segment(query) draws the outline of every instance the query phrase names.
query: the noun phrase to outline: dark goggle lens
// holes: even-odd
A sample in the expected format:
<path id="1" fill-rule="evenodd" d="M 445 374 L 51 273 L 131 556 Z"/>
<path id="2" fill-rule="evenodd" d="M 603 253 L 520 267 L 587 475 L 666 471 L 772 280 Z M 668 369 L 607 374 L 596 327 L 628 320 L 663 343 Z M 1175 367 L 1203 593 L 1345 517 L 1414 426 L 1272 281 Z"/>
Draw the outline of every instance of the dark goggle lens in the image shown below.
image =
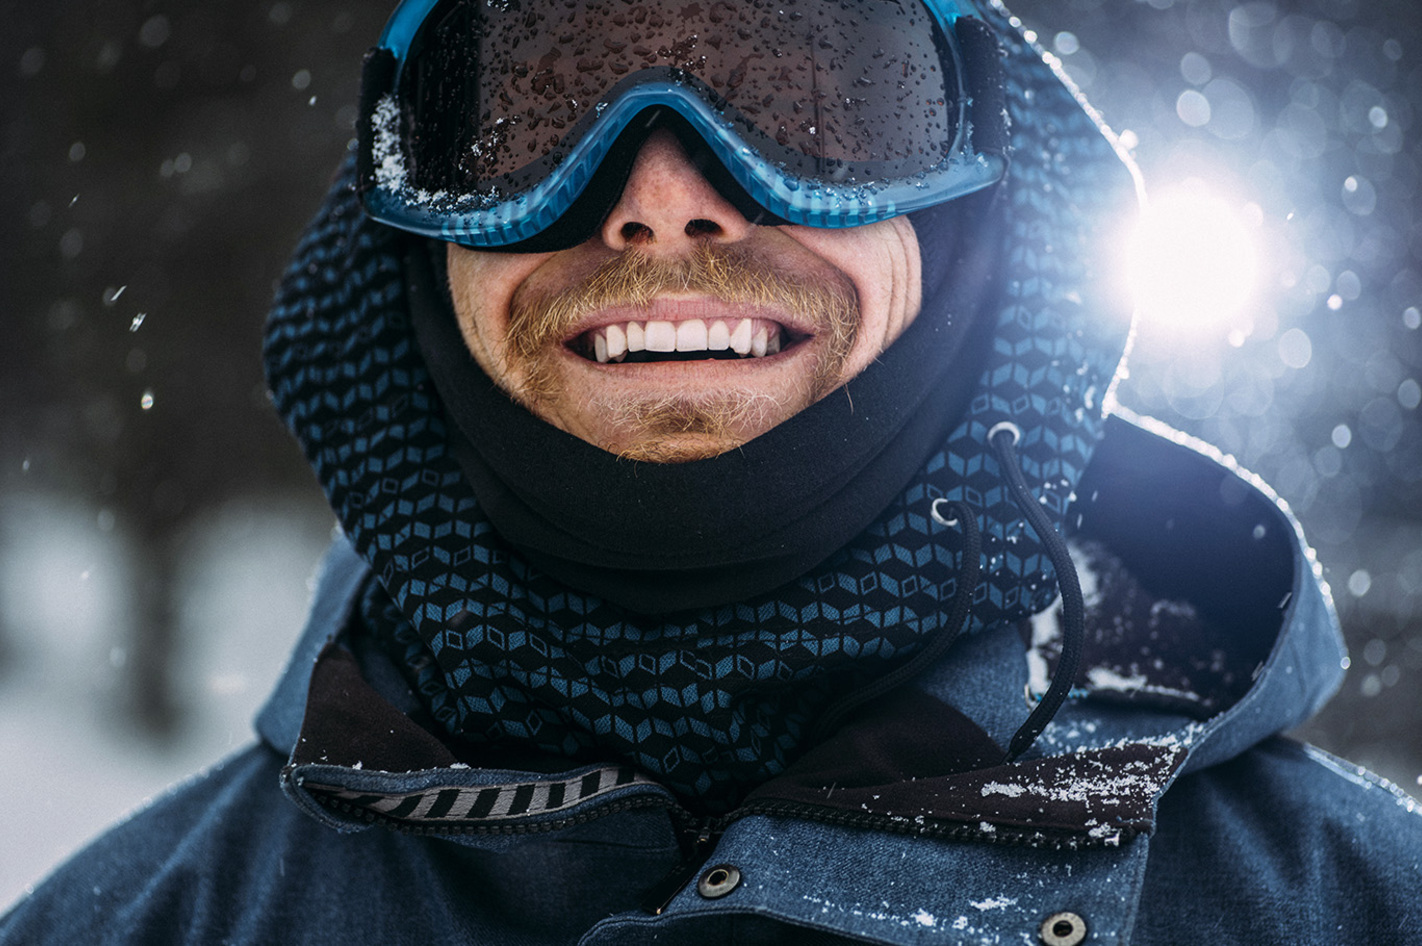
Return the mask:
<path id="1" fill-rule="evenodd" d="M 958 77 L 947 42 L 928 10 L 917 0 L 627 0 L 453 0 L 434 8 L 411 47 L 400 83 L 413 183 L 425 190 L 464 193 L 517 192 L 543 178 L 589 125 L 615 86 L 640 74 L 682 80 L 701 89 L 750 145 L 798 176 L 842 182 L 906 176 L 938 165 L 956 143 L 959 104 Z"/>

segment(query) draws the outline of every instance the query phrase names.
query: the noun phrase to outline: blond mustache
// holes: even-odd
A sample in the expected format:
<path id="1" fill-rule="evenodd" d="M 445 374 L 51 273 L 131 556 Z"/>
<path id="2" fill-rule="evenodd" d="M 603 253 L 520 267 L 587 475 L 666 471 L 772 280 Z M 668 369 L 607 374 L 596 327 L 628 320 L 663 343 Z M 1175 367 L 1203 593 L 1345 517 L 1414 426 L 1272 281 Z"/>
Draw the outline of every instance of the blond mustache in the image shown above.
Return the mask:
<path id="1" fill-rule="evenodd" d="M 602 264 L 583 282 L 549 295 L 519 293 L 512 301 L 507 339 L 517 358 L 534 359 L 550 345 L 559 343 L 588 315 L 608 308 L 645 308 L 660 296 L 681 293 L 704 295 L 731 305 L 759 307 L 791 313 L 798 324 L 827 339 L 822 368 L 839 367 L 848 356 L 859 326 L 858 299 L 846 276 L 832 282 L 809 280 L 774 270 L 743 247 L 708 244 L 687 255 L 668 260 L 635 251 L 624 252 Z"/>

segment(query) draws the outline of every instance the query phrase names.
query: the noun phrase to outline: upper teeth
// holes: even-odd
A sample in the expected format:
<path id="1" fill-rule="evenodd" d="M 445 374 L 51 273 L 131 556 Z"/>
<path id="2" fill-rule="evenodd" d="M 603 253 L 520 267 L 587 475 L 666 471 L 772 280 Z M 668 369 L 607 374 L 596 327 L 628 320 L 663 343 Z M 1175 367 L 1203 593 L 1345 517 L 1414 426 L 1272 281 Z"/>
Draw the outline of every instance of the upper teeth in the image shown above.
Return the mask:
<path id="1" fill-rule="evenodd" d="M 761 357 L 781 351 L 781 326 L 773 321 L 746 318 L 737 320 L 708 320 L 692 319 L 675 322 L 655 320 L 611 324 L 591 331 L 585 336 L 597 361 L 601 363 L 622 361 L 628 352 L 646 351 L 659 352 L 724 351 L 729 349 L 741 356 Z"/>

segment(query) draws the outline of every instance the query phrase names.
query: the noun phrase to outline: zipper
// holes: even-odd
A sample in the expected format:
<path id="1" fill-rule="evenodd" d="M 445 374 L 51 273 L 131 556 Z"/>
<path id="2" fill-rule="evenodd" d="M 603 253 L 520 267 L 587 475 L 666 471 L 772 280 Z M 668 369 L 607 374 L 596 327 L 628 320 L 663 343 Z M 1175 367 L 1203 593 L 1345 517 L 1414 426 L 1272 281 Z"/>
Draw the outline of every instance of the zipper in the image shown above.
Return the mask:
<path id="1" fill-rule="evenodd" d="M 323 792 L 303 789 L 307 797 L 329 811 L 349 819 L 379 826 L 400 834 L 415 836 L 458 836 L 543 834 L 585 824 L 606 816 L 635 810 L 666 809 L 675 821 L 685 812 L 671 800 L 654 796 L 626 798 L 603 803 L 564 817 L 540 822 L 521 822 L 498 824 L 431 825 L 415 824 L 332 797 Z"/>
<path id="2" fill-rule="evenodd" d="M 972 825 L 926 819 L 922 821 L 808 805 L 790 801 L 752 801 L 723 816 L 696 818 L 670 798 L 644 795 L 612 801 L 557 819 L 531 823 L 468 825 L 417 825 L 329 797 L 324 792 L 308 791 L 306 795 L 331 812 L 408 835 L 453 836 L 540 834 L 577 826 L 610 815 L 636 810 L 664 809 L 674 822 L 683 852 L 683 861 L 654 886 L 644 898 L 643 908 L 655 915 L 661 913 L 709 857 L 721 835 L 735 821 L 750 816 L 786 817 L 837 826 L 987 844 L 1068 850 L 1114 847 L 1137 836 L 1140 830 L 1123 826 L 1111 837 L 1094 837 L 1067 830 L 1038 829 L 1000 825 L 989 834 Z"/>
<path id="3" fill-rule="evenodd" d="M 710 856 L 730 819 L 724 816 L 719 818 L 706 818 L 695 824 L 683 828 L 680 835 L 685 856 L 683 860 L 647 891 L 642 902 L 643 911 L 652 915 L 661 915 L 679 893 L 695 878 Z"/>

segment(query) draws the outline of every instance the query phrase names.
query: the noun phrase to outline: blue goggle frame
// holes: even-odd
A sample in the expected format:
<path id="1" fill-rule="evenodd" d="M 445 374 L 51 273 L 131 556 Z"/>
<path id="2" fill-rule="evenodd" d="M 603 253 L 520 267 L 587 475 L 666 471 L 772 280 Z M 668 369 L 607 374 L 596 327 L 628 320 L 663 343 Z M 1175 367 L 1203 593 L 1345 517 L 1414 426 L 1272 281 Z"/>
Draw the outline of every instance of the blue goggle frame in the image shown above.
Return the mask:
<path id="1" fill-rule="evenodd" d="M 940 164 L 907 177 L 845 185 L 796 176 L 760 154 L 689 82 L 629 79 L 617 85 L 611 98 L 600 101 L 597 120 L 541 182 L 512 196 L 423 193 L 405 180 L 408 160 L 400 131 L 398 86 L 407 55 L 425 19 L 442 0 L 403 0 L 388 20 L 377 47 L 367 56 L 362 95 L 359 137 L 362 202 L 371 218 L 406 231 L 474 248 L 501 248 L 526 241 L 545 231 L 574 205 L 618 138 L 638 115 L 653 107 L 672 110 L 691 127 L 746 194 L 765 210 L 789 223 L 819 228 L 852 228 L 916 211 L 992 186 L 1007 172 L 1007 121 L 995 39 L 971 0 L 920 0 L 936 20 L 951 47 L 958 88 L 957 141 Z M 990 75 L 967 76 L 968 67 Z"/>

